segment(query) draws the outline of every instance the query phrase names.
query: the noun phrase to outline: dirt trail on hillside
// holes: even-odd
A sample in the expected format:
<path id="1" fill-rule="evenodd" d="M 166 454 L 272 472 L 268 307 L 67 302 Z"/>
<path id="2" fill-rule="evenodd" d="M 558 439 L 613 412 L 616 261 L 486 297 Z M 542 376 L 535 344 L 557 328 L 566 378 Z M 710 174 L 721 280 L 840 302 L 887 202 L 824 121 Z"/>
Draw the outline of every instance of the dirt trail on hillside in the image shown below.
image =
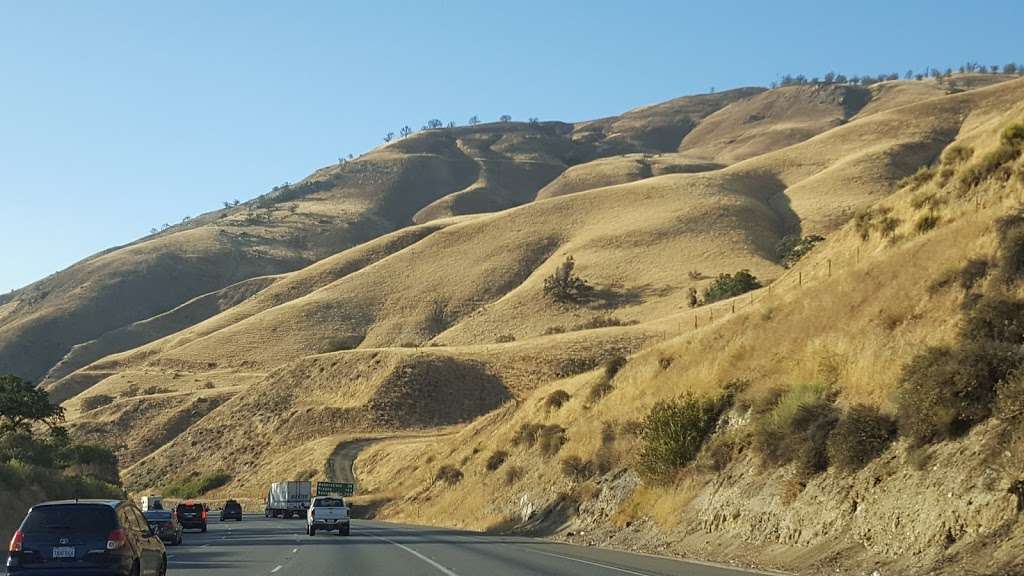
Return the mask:
<path id="1" fill-rule="evenodd" d="M 401 434 L 373 437 L 364 437 L 345 440 L 338 444 L 328 460 L 326 467 L 326 473 L 328 481 L 337 482 L 348 482 L 358 484 L 355 466 L 355 462 L 361 452 L 366 448 L 376 443 L 385 441 L 402 440 L 409 442 L 425 442 L 450 436 L 453 432 L 444 432 L 442 433 L 414 434 Z"/>

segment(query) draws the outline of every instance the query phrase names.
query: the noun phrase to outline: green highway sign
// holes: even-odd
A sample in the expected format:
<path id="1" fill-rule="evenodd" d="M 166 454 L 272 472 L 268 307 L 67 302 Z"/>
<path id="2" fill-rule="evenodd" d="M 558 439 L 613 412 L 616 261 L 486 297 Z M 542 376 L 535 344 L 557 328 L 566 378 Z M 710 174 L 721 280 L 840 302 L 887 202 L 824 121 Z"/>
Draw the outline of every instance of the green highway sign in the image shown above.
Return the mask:
<path id="1" fill-rule="evenodd" d="M 339 495 L 345 497 L 351 497 L 354 493 L 355 487 L 354 483 L 328 482 L 321 481 L 316 483 L 316 496 Z"/>

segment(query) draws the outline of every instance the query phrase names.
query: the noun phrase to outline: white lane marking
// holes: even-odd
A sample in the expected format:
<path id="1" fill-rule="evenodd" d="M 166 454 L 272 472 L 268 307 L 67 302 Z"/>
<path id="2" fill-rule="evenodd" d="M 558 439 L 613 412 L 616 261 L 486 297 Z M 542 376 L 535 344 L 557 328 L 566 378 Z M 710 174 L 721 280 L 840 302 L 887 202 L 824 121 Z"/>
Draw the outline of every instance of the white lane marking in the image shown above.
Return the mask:
<path id="1" fill-rule="evenodd" d="M 275 573 L 282 569 L 283 566 L 281 565 L 277 565 L 271 572 L 271 573 Z"/>
<path id="2" fill-rule="evenodd" d="M 536 553 L 568 560 L 580 563 L 603 568 L 637 576 L 651 576 L 647 573 L 633 571 L 604 564 L 552 553 L 545 552 L 529 548 L 532 552 Z"/>
<path id="3" fill-rule="evenodd" d="M 371 536 L 378 539 L 392 544 L 404 550 L 425 562 L 447 576 L 459 576 L 458 574 L 452 571 L 428 557 L 404 545 L 384 537 L 370 534 Z"/>
<path id="4" fill-rule="evenodd" d="M 293 554 L 298 552 L 298 548 L 294 548 L 292 551 Z"/>
<path id="5" fill-rule="evenodd" d="M 203 548 L 207 547 L 210 545 L 208 544 L 204 544 L 199 547 Z"/>

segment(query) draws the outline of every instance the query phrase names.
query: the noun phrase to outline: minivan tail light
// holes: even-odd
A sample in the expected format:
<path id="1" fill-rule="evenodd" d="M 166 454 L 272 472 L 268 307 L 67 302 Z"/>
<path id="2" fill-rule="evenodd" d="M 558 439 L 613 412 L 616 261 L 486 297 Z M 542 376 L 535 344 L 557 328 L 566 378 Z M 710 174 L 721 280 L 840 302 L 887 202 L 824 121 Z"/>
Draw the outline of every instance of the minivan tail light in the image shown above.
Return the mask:
<path id="1" fill-rule="evenodd" d="M 201 518 L 202 520 L 206 520 L 207 518 L 207 510 L 204 508 L 201 512 Z"/>
<path id="2" fill-rule="evenodd" d="M 124 530 L 119 528 L 114 530 L 109 533 L 106 545 L 106 550 L 114 550 L 119 549 L 125 545 L 126 541 L 126 535 Z"/>
<path id="3" fill-rule="evenodd" d="M 9 548 L 9 553 L 17 553 L 22 551 L 23 547 L 24 534 L 19 528 L 14 534 L 10 543 Z"/>

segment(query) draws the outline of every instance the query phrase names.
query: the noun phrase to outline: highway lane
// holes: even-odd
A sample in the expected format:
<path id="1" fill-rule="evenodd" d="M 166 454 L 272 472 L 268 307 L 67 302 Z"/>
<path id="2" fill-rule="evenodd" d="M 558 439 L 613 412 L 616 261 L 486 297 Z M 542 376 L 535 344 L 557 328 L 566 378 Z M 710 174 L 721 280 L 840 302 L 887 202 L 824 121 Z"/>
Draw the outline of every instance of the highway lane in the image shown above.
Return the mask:
<path id="1" fill-rule="evenodd" d="M 169 574 L 190 576 L 293 575 L 353 575 L 366 576 L 399 574 L 414 576 L 529 576 L 544 575 L 567 576 L 747 576 L 758 573 L 723 567 L 634 554 L 599 548 L 581 547 L 537 539 L 482 534 L 454 530 L 354 520 L 350 537 L 345 537 L 332 533 L 321 533 L 314 537 L 305 536 L 302 519 L 266 519 L 261 516 L 246 516 L 242 522 L 211 522 L 207 533 L 186 532 L 183 546 L 168 546 Z"/>

